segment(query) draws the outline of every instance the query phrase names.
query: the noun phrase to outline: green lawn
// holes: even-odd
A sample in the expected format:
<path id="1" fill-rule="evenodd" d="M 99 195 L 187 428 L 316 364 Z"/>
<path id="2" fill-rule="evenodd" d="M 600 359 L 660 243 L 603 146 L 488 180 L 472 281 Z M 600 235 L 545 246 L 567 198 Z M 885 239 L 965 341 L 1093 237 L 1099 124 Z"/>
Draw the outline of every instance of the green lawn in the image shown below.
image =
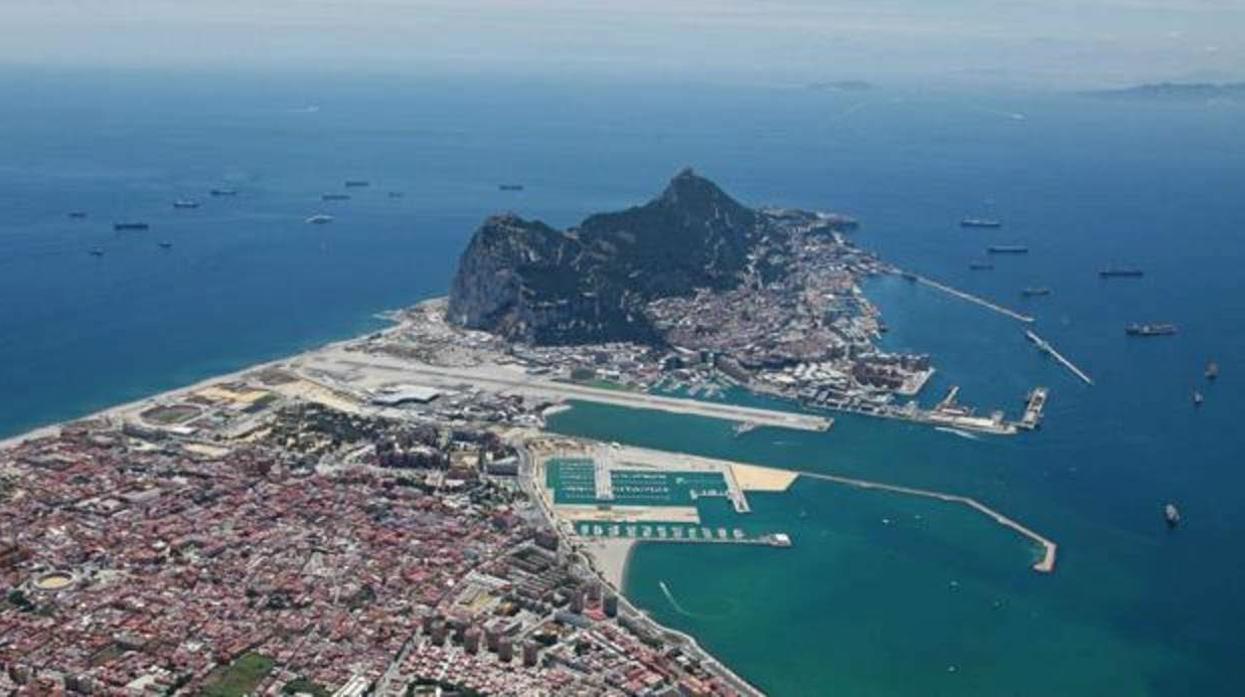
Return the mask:
<path id="1" fill-rule="evenodd" d="M 307 679 L 300 677 L 286 684 L 282 689 L 283 694 L 310 694 L 316 697 L 330 697 L 330 692 L 322 686 Z"/>
<path id="2" fill-rule="evenodd" d="M 232 665 L 219 667 L 213 670 L 204 688 L 203 694 L 209 697 L 244 697 L 254 691 L 274 666 L 274 662 L 269 658 L 253 653 L 248 653 L 236 660 Z"/>

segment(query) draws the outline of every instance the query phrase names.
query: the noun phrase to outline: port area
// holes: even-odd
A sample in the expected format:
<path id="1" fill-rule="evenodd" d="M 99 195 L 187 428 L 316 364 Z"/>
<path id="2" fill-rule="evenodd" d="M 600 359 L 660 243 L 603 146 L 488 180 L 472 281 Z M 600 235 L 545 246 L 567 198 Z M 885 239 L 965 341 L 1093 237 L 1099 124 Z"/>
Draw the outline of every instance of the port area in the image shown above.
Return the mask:
<path id="1" fill-rule="evenodd" d="M 1027 324 L 1031 324 L 1036 321 L 1034 317 L 1021 313 L 980 297 L 952 287 L 921 275 L 896 269 L 892 271 L 903 278 L 935 289 L 950 295 L 972 303 Z"/>
<path id="2" fill-rule="evenodd" d="M 1034 430 L 1026 424 L 1024 417 L 1019 421 L 1009 421 L 1004 411 L 996 409 L 985 415 L 978 414 L 975 408 L 961 404 L 958 400 L 959 386 L 952 386 L 945 397 L 934 408 L 924 409 L 914 400 L 901 405 L 885 402 L 861 400 L 836 400 L 818 392 L 811 391 L 800 393 L 799 398 L 805 406 L 878 418 L 901 420 L 938 427 L 989 435 L 1015 435 L 1024 430 Z M 776 396 L 786 396 L 781 392 L 771 392 Z M 756 391 L 765 392 L 763 385 Z"/>
<path id="3" fill-rule="evenodd" d="M 790 537 L 780 530 L 755 530 L 749 525 L 709 524 L 701 518 L 700 501 L 722 498 L 736 515 L 745 516 L 751 512 L 747 497 L 748 492 L 785 492 L 799 475 L 794 472 L 683 454 L 559 437 L 543 437 L 529 442 L 525 448 L 531 464 L 529 480 L 542 507 L 548 511 L 564 533 L 581 538 L 679 543 L 742 544 L 788 547 L 792 544 Z"/>
<path id="4" fill-rule="evenodd" d="M 395 357 L 334 347 L 309 355 L 304 367 L 328 379 L 336 377 L 358 387 L 379 389 L 396 381 L 413 383 L 426 387 L 459 391 L 479 389 L 500 394 L 509 394 L 555 403 L 572 400 L 698 416 L 763 426 L 809 431 L 828 431 L 834 422 L 830 417 L 673 397 L 552 380 L 533 375 L 516 366 L 499 364 L 481 364 L 461 367 L 435 366 Z"/>
<path id="5" fill-rule="evenodd" d="M 1094 382 L 1088 375 L 1060 353 L 1047 341 L 1031 330 L 1025 330 L 1025 337 L 1036 346 L 1040 352 L 1050 356 L 1070 371 L 1078 378 L 1087 384 L 1092 386 Z"/>
<path id="6" fill-rule="evenodd" d="M 751 512 L 746 500 L 748 491 L 784 493 L 801 477 L 851 487 L 917 497 L 968 507 L 1035 544 L 1041 553 L 1031 567 L 1035 572 L 1047 574 L 1055 571 L 1058 544 L 1011 517 L 969 496 L 810 471 L 779 469 L 675 453 L 559 437 L 543 437 L 528 442 L 525 455 L 530 462 L 528 478 L 541 505 L 563 534 L 587 541 L 597 541 L 764 545 L 783 549 L 799 542 L 782 531 L 745 532 L 743 527 L 704 523 L 695 502 L 704 497 L 728 499 L 738 514 Z"/>

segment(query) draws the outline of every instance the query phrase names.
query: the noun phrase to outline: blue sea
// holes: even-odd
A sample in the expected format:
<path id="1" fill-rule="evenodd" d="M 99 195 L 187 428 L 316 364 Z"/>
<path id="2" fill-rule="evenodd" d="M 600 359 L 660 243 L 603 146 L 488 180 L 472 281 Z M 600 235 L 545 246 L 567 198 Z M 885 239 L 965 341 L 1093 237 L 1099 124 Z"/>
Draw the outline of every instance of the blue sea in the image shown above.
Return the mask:
<path id="1" fill-rule="evenodd" d="M 1034 314 L 1039 332 L 1096 379 L 1091 388 L 1034 350 L 1014 321 L 900 279 L 873 279 L 866 288 L 888 323 L 887 348 L 929 352 L 940 370 L 922 398 L 928 403 L 956 384 L 963 402 L 1017 412 L 1034 385 L 1051 387 L 1045 428 L 1013 438 L 968 438 L 923 427 L 844 415 L 823 435 L 762 429 L 737 437 L 720 422 L 583 405 L 558 417 L 553 426 L 565 432 L 972 495 L 1059 542 L 1058 570 L 1049 577 L 1032 572 L 1033 547 L 977 513 L 937 503 L 801 479 L 787 494 L 755 494 L 745 526 L 789 531 L 792 549 L 640 545 L 625 582 L 628 595 L 661 621 L 692 632 L 741 674 L 776 695 L 1239 695 L 1239 658 L 1245 654 L 1245 476 L 1241 467 L 1245 373 L 1245 132 L 1242 106 L 1108 102 L 1061 94 L 941 92 L 887 87 L 846 94 L 787 85 L 605 84 L 416 77 L 22 72 L 0 74 L 0 433 L 10 435 L 382 326 L 375 313 L 444 293 L 463 244 L 484 215 L 508 209 L 558 225 L 650 198 L 680 166 L 691 165 L 745 202 L 837 210 L 860 217 L 859 244 L 906 268 Z M 1174 322 L 1179 335 L 1146 340 L 1124 337 L 1128 322 Z M 989 244 L 1026 244 L 1029 255 L 993 257 L 993 271 L 969 271 Z M 1096 271 L 1107 265 L 1141 266 L 1145 278 L 1102 281 Z M 369 180 L 349 201 L 321 202 L 348 179 Z M 999 217 L 1000 230 L 961 229 L 964 215 Z M 1178 502 L 1185 521 L 1174 533 L 1161 520 L 1164 502 Z M 146 232 L 113 232 L 121 219 L 149 222 Z M 735 523 L 731 513 L 706 504 L 705 517 Z M 1210 359 L 1224 370 L 1212 385 L 1201 374 Z M 1022 299 L 1026 286 L 1048 286 L 1051 296 Z M 173 210 L 173 199 L 200 199 L 198 210 Z M 303 223 L 318 212 L 336 216 L 329 226 Z M 236 188 L 237 197 L 211 198 L 207 191 Z M 1190 403 L 1194 388 L 1206 393 L 1200 410 Z"/>

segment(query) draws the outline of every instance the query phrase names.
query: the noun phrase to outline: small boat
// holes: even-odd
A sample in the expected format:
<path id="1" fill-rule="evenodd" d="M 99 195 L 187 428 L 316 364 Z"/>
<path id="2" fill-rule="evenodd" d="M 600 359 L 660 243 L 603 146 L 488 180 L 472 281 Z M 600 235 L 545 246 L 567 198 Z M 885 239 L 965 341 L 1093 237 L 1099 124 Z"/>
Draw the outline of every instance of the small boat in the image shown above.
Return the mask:
<path id="1" fill-rule="evenodd" d="M 172 247 L 172 243 L 167 241 L 158 242 L 158 246 L 162 249 L 169 249 Z"/>
<path id="2" fill-rule="evenodd" d="M 967 217 L 960 220 L 960 226 L 967 228 L 998 228 L 1002 227 L 1002 222 L 996 219 L 991 219 Z"/>
<path id="3" fill-rule="evenodd" d="M 1144 271 L 1134 268 L 1106 268 L 1099 271 L 1099 278 L 1135 278 L 1144 276 Z"/>
<path id="4" fill-rule="evenodd" d="M 1181 518 L 1179 511 L 1175 505 L 1171 503 L 1167 503 L 1164 508 L 1164 516 L 1167 526 L 1172 529 L 1176 528 L 1180 524 Z"/>
<path id="5" fill-rule="evenodd" d="M 198 201 L 187 199 L 178 199 L 173 202 L 173 208 L 178 209 L 197 209 L 200 205 Z"/>
<path id="6" fill-rule="evenodd" d="M 900 272 L 900 276 L 906 280 L 912 282 L 918 281 L 918 276 L 912 272 Z"/>
<path id="7" fill-rule="evenodd" d="M 88 254 L 95 257 L 100 257 L 104 256 L 104 250 L 100 248 L 96 247 L 89 250 Z"/>
<path id="8" fill-rule="evenodd" d="M 400 191 L 388 191 L 388 198 L 393 199 L 399 199 L 404 197 L 404 192 Z"/>
<path id="9" fill-rule="evenodd" d="M 370 186 L 370 182 L 365 180 L 346 180 L 343 185 L 348 188 L 361 188 Z"/>
<path id="10" fill-rule="evenodd" d="M 1200 391 L 1194 390 L 1192 396 L 1193 403 L 1195 407 L 1199 407 L 1203 404 L 1204 400 L 1204 396 Z"/>
<path id="11" fill-rule="evenodd" d="M 524 191 L 524 185 L 520 184 L 501 184 L 497 187 L 502 191 Z"/>
<path id="12" fill-rule="evenodd" d="M 215 188 L 210 190 L 210 195 L 214 197 L 231 197 L 237 195 L 236 189 L 228 188 Z"/>
<path id="13" fill-rule="evenodd" d="M 1140 324 L 1134 323 L 1126 326 L 1125 331 L 1127 335 L 1144 337 L 1167 336 L 1176 334 L 1178 330 L 1174 324 L 1163 323 L 1159 324 Z"/>
<path id="14" fill-rule="evenodd" d="M 87 217 L 87 213 L 82 211 L 72 211 L 67 214 L 70 219 L 84 219 Z"/>
<path id="15" fill-rule="evenodd" d="M 326 193 L 321 196 L 322 201 L 339 201 L 348 200 L 352 197 L 348 194 L 336 193 Z"/>
<path id="16" fill-rule="evenodd" d="M 1217 363 L 1211 360 L 1206 367 L 1204 375 L 1207 380 L 1215 380 L 1219 374 L 1219 367 Z"/>
<path id="17" fill-rule="evenodd" d="M 149 229 L 149 224 L 142 222 L 118 222 L 113 225 L 114 231 L 143 231 Z"/>
<path id="18" fill-rule="evenodd" d="M 318 214 L 309 217 L 304 221 L 309 224 L 325 224 L 333 222 L 334 218 L 332 215 Z"/>
<path id="19" fill-rule="evenodd" d="M 1051 294 L 1051 290 L 1046 287 L 1030 287 L 1022 290 L 1022 295 L 1026 297 L 1041 296 L 1046 296 Z"/>

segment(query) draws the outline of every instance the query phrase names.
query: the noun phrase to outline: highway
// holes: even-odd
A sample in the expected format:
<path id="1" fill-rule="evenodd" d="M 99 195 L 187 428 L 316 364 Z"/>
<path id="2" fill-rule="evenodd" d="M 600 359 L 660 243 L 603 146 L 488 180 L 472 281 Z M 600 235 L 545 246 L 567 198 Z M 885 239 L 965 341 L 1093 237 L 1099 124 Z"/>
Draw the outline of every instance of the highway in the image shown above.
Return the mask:
<path id="1" fill-rule="evenodd" d="M 452 390 L 469 385 L 495 392 L 515 392 L 553 401 L 576 400 L 630 408 L 656 410 L 673 413 L 694 415 L 736 422 L 752 422 L 758 425 L 809 431 L 827 431 L 834 421 L 827 417 L 626 391 L 600 388 L 527 376 L 501 367 L 453 368 L 426 365 L 370 354 L 343 353 L 311 356 L 316 360 L 364 370 L 381 370 L 393 374 L 394 378 Z"/>

